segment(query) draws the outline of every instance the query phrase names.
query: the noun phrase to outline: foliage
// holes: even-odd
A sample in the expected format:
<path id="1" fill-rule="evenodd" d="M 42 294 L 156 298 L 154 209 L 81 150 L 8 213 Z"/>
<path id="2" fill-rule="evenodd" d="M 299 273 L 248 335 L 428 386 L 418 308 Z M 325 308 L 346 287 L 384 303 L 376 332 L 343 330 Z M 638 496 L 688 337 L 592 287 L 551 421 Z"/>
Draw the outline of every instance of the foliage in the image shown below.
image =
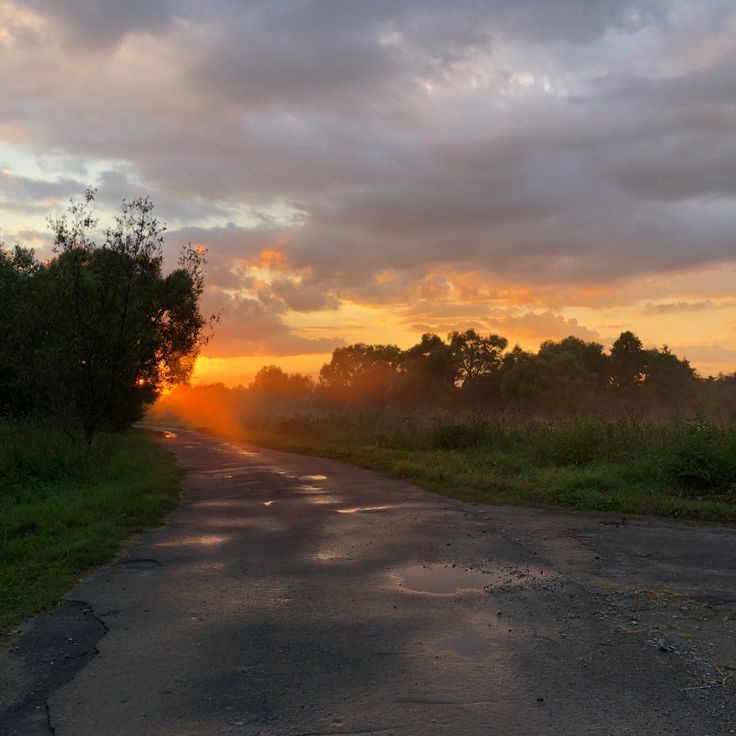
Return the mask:
<path id="1" fill-rule="evenodd" d="M 671 470 L 684 487 L 695 493 L 715 491 L 736 495 L 736 431 L 732 428 L 727 431 L 722 430 L 706 420 L 700 418 L 686 426 L 680 440 L 680 445 L 676 452 L 671 465 Z"/>
<path id="2" fill-rule="evenodd" d="M 252 419 L 240 431 L 241 438 L 274 447 L 337 457 L 418 482 L 433 490 L 470 501 L 512 503 L 539 502 L 629 513 L 642 513 L 736 523 L 736 431 L 724 431 L 704 420 L 656 423 L 588 417 L 563 421 L 515 420 L 493 417 L 447 415 L 427 416 L 378 411 L 357 413 L 293 415 L 287 419 Z"/>
<path id="3" fill-rule="evenodd" d="M 46 417 L 71 432 L 81 430 L 89 441 L 97 431 L 123 429 L 142 416 L 145 407 L 156 399 L 163 387 L 187 380 L 207 324 L 198 307 L 204 284 L 204 253 L 188 246 L 183 249 L 178 267 L 165 276 L 163 272 L 163 226 L 153 215 L 153 205 L 146 197 L 124 202 L 112 226 L 103 230 L 100 245 L 93 239 L 98 224 L 93 212 L 94 192 L 89 189 L 82 201 L 72 203 L 64 214 L 50 221 L 54 237 L 54 257 L 42 264 L 31 251 L 17 247 L 11 250 L 0 247 L 0 407 L 0 411 L 13 416 Z"/>
<path id="4" fill-rule="evenodd" d="M 120 541 L 139 529 L 158 523 L 177 503 L 179 474 L 170 456 L 144 431 L 131 431 L 116 435 L 97 435 L 90 445 L 73 441 L 61 431 L 28 422 L 20 423 L 0 422 L 0 634 L 17 621 L 55 604 L 85 570 L 114 556 Z"/>
<path id="5" fill-rule="evenodd" d="M 276 365 L 264 366 L 248 389 L 239 387 L 229 392 L 229 404 L 238 406 L 239 414 L 280 411 L 313 409 L 320 410 L 399 408 L 426 411 L 441 409 L 520 414 L 527 417 L 568 418 L 593 414 L 617 418 L 675 418 L 702 413 L 728 423 L 736 418 L 736 376 L 701 379 L 686 360 L 677 357 L 667 348 L 644 348 L 638 337 L 629 331 L 622 334 L 608 351 L 599 343 L 570 336 L 558 341 L 546 340 L 535 354 L 515 346 L 508 350 L 508 340 L 495 334 L 483 336 L 472 330 L 451 333 L 446 340 L 433 333 L 424 333 L 418 343 L 404 351 L 395 345 L 353 344 L 335 350 L 329 363 L 322 367 L 317 385 L 304 375 L 288 374 Z M 179 395 L 200 403 L 191 392 L 181 391 Z M 170 396 L 164 405 L 187 403 Z M 201 387 L 200 396 L 213 388 Z"/>

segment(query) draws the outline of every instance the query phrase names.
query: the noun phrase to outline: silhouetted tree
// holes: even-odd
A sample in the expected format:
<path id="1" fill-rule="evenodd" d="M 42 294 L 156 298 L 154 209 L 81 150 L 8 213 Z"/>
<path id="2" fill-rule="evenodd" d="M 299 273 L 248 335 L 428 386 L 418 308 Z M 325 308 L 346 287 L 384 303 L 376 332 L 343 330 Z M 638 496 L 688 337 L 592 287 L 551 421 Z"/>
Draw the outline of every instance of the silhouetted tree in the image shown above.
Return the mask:
<path id="1" fill-rule="evenodd" d="M 425 333 L 418 344 L 403 352 L 401 359 L 399 380 L 396 385 L 397 398 L 405 402 L 425 404 L 429 402 L 443 403 L 454 390 L 455 368 L 449 345 L 436 334 Z"/>
<path id="2" fill-rule="evenodd" d="M 506 338 L 494 334 L 484 337 L 471 329 L 464 332 L 453 332 L 448 336 L 450 353 L 455 371 L 455 383 L 461 387 L 463 396 L 470 402 L 495 403 L 500 397 L 501 370 L 503 363 L 503 352 L 509 343 Z"/>
<path id="3" fill-rule="evenodd" d="M 288 374 L 282 369 L 275 365 L 267 365 L 258 371 L 249 389 L 259 397 L 269 400 L 292 400 L 311 395 L 314 388 L 314 383 L 310 377 L 299 374 Z"/>
<path id="4" fill-rule="evenodd" d="M 361 343 L 335 349 L 331 361 L 323 366 L 320 372 L 320 383 L 329 398 L 348 404 L 386 404 L 393 391 L 403 353 L 396 345 L 369 345 Z"/>
<path id="5" fill-rule="evenodd" d="M 643 383 L 646 376 L 646 355 L 641 341 L 632 331 L 624 331 L 612 345 L 610 353 L 611 375 L 612 384 L 617 388 L 626 392 L 630 392 Z"/>
<path id="6" fill-rule="evenodd" d="M 4 351 L 20 344 L 18 359 L 33 367 L 23 379 L 24 388 L 32 395 L 33 412 L 53 419 L 70 429 L 80 429 L 89 440 L 96 431 L 122 429 L 140 417 L 165 386 L 188 379 L 207 324 L 198 307 L 204 284 L 204 254 L 190 247 L 183 248 L 178 267 L 164 276 L 162 247 L 164 227 L 153 215 L 153 204 L 146 198 L 125 201 L 111 228 L 104 229 L 100 245 L 94 240 L 97 222 L 93 212 L 94 190 L 88 190 L 82 201 L 72 203 L 65 213 L 50 222 L 54 236 L 54 257 L 46 263 L 23 260 L 13 268 L 29 280 L 22 297 L 22 306 L 29 318 L 32 340 L 24 340 L 15 327 L 12 335 L 3 337 Z"/>

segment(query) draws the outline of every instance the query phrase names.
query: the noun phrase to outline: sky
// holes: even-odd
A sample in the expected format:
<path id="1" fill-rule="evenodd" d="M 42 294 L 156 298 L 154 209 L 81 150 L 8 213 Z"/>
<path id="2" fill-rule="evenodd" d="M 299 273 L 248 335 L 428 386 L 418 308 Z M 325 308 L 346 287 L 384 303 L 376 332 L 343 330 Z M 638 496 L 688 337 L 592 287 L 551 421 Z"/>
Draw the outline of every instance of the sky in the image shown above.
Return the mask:
<path id="1" fill-rule="evenodd" d="M 648 346 L 668 345 L 705 374 L 736 370 L 736 2 L 727 0 L 140 0 L 0 0 L 0 236 L 49 253 L 47 218 L 94 184 L 102 216 L 113 213 L 122 198 L 149 195 L 169 227 L 166 246 L 172 254 L 186 241 L 209 249 L 205 309 L 223 317 L 197 364 L 194 380 L 245 384 L 263 364 L 276 363 L 288 370 L 315 373 L 335 347 L 359 341 L 412 345 L 424 333 L 470 328 L 503 335 L 527 348 L 572 334 L 609 345 L 622 330 L 634 329 Z"/>

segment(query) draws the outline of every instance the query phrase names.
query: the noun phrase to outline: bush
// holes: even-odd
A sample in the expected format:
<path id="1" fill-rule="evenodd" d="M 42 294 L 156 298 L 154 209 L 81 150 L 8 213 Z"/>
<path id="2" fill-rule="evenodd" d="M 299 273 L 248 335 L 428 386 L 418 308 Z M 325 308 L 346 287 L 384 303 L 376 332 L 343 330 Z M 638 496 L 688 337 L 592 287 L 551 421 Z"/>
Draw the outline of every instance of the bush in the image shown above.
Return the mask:
<path id="1" fill-rule="evenodd" d="M 112 450 L 111 437 L 99 434 L 91 445 L 66 435 L 57 429 L 40 423 L 0 421 L 0 495 L 23 488 L 27 493 L 40 483 L 63 480 L 84 481 L 108 460 Z"/>
<path id="2" fill-rule="evenodd" d="M 430 431 L 430 441 L 433 449 L 448 450 L 464 449 L 478 446 L 489 438 L 488 424 L 476 419 L 465 422 L 447 419 L 438 419 Z"/>
<path id="3" fill-rule="evenodd" d="M 736 492 L 736 434 L 733 430 L 723 431 L 705 419 L 699 419 L 686 426 L 674 455 L 671 471 L 687 491 L 707 492 Z"/>

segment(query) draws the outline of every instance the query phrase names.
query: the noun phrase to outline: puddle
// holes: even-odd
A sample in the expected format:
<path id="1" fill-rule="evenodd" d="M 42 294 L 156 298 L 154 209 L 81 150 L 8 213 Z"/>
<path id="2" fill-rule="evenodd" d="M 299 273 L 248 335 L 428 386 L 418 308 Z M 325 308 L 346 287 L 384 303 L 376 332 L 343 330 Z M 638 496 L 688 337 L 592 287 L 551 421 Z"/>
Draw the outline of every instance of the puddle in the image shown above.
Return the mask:
<path id="1" fill-rule="evenodd" d="M 394 505 L 377 505 L 375 506 L 368 506 L 336 509 L 337 513 L 345 514 L 366 513 L 382 511 L 397 507 Z"/>
<path id="2" fill-rule="evenodd" d="M 321 487 L 308 484 L 303 484 L 298 486 L 297 485 L 297 490 L 304 493 L 317 493 L 322 492 L 323 489 Z"/>
<path id="3" fill-rule="evenodd" d="M 438 651 L 445 651 L 450 652 L 464 658 L 477 660 L 482 659 L 491 654 L 492 650 L 491 642 L 476 632 L 470 631 L 450 638 L 442 642 L 434 648 Z"/>
<path id="4" fill-rule="evenodd" d="M 328 479 L 326 475 L 315 474 L 317 475 L 304 475 L 299 477 L 300 480 L 311 481 L 323 481 Z"/>
<path id="5" fill-rule="evenodd" d="M 463 592 L 478 592 L 485 588 L 504 589 L 518 588 L 536 582 L 548 582 L 554 579 L 554 573 L 545 575 L 545 570 L 538 567 L 521 568 L 505 566 L 489 571 L 483 571 L 449 565 L 413 565 L 393 572 L 392 577 L 398 581 L 400 587 L 407 592 L 435 595 L 451 595 Z"/>
<path id="6" fill-rule="evenodd" d="M 309 503 L 317 505 L 336 505 L 340 504 L 344 502 L 344 498 L 338 496 L 322 495 L 314 495 L 305 500 Z"/>
<path id="7" fill-rule="evenodd" d="M 461 567 L 443 566 L 431 566 L 413 565 L 392 573 L 402 589 L 408 592 L 435 595 L 451 595 L 463 592 L 472 592 L 479 591 L 492 582 L 489 575 L 480 571 Z"/>

